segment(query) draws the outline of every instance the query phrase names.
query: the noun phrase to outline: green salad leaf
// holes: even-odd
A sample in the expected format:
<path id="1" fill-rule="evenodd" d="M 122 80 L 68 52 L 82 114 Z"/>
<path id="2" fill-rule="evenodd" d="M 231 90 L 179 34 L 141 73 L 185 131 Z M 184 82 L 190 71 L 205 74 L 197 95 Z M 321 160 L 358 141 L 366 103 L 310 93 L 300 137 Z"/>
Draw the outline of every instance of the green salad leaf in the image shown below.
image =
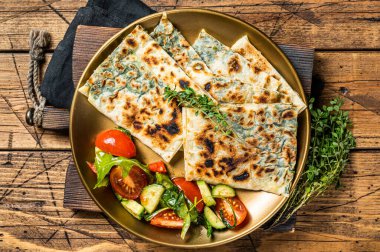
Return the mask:
<path id="1" fill-rule="evenodd" d="M 141 163 L 135 159 L 130 159 L 123 157 L 115 157 L 110 154 L 106 153 L 102 151 L 97 151 L 95 158 L 95 165 L 97 172 L 97 183 L 93 189 L 109 185 L 108 184 L 108 177 L 106 177 L 109 173 L 112 167 L 117 165 L 122 168 L 122 173 L 123 177 L 126 177 L 133 166 L 136 166 L 142 169 L 148 176 L 153 181 L 153 177 L 147 166 Z"/>
<path id="2" fill-rule="evenodd" d="M 109 185 L 108 184 L 105 179 L 107 175 L 110 171 L 113 165 L 112 164 L 112 160 L 113 156 L 107 153 L 100 151 L 96 151 L 95 161 L 95 165 L 97 172 L 97 183 L 94 188 L 94 189 L 100 187 Z"/>
<path id="3" fill-rule="evenodd" d="M 205 227 L 205 228 L 207 231 L 207 237 L 211 238 L 213 235 L 213 230 L 214 230 L 210 223 L 204 215 L 205 214 L 202 214 L 198 216 L 198 223 Z"/>
<path id="4" fill-rule="evenodd" d="M 184 225 L 181 233 L 181 237 L 183 240 L 190 226 L 191 222 L 198 223 L 198 213 L 194 204 L 187 199 L 182 191 L 179 190 L 177 186 L 173 186 L 166 189 L 161 197 L 160 202 L 161 206 L 169 208 L 174 210 L 177 215 L 184 220 Z"/>
<path id="5" fill-rule="evenodd" d="M 185 216 L 184 221 L 184 222 L 181 233 L 181 238 L 184 239 L 187 232 L 190 227 L 191 223 L 191 218 L 189 213 Z"/>
<path id="6" fill-rule="evenodd" d="M 180 197 L 180 192 L 177 187 L 171 187 L 173 188 L 166 189 L 161 197 L 160 201 L 163 206 L 168 207 L 174 210 L 178 210 L 177 209 L 179 206 L 180 205 L 176 203 L 178 202 L 179 204 L 181 200 Z"/>

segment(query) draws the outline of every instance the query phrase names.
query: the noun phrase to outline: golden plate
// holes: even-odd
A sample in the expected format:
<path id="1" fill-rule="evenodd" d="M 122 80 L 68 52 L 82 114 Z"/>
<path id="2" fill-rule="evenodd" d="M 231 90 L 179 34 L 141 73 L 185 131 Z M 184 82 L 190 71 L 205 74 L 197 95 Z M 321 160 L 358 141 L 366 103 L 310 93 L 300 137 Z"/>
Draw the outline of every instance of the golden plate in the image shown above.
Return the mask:
<path id="1" fill-rule="evenodd" d="M 185 240 L 180 240 L 180 231 L 153 227 L 147 223 L 139 221 L 126 212 L 113 195 L 110 187 L 93 190 L 97 177 L 87 168 L 85 161 L 94 159 L 94 141 L 96 134 L 105 129 L 116 127 L 113 123 L 94 108 L 87 100 L 85 96 L 75 92 L 71 109 L 70 132 L 70 139 L 74 160 L 81 179 L 90 195 L 99 207 L 112 219 L 125 229 L 134 234 L 150 241 L 165 245 L 177 247 L 198 248 L 215 246 L 230 242 L 246 235 L 258 228 L 276 213 L 287 199 L 270 193 L 239 190 L 238 194 L 249 210 L 249 215 L 244 226 L 235 229 L 222 232 L 215 232 L 213 239 L 208 238 L 204 228 L 196 227 L 191 229 Z M 248 35 L 250 40 L 274 66 L 300 95 L 305 103 L 305 97 L 300 81 L 294 68 L 281 50 L 267 36 L 251 25 L 233 17 L 213 11 L 196 9 L 181 9 L 177 10 L 167 11 L 168 17 L 191 43 L 195 40 L 201 29 L 205 28 L 208 32 L 230 47 L 236 40 L 244 35 Z M 156 13 L 137 20 L 122 30 L 107 41 L 93 57 L 83 73 L 78 86 L 82 86 L 96 68 L 114 49 L 131 30 L 138 24 L 150 31 L 157 25 L 162 13 Z M 297 182 L 305 164 L 308 150 L 310 134 L 310 116 L 308 110 L 299 115 L 298 140 L 298 153 L 296 169 L 296 175 L 292 189 Z M 138 152 L 138 159 L 146 163 L 161 159 L 158 155 L 140 142 L 136 141 Z M 179 152 L 169 165 L 170 172 L 180 175 L 183 171 L 183 152 Z"/>

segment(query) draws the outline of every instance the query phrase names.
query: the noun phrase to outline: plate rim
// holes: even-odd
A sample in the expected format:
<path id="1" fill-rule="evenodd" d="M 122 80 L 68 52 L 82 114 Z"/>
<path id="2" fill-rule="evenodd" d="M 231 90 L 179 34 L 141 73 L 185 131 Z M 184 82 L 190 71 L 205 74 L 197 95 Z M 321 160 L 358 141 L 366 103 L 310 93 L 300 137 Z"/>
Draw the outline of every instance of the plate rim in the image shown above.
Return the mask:
<path id="1" fill-rule="evenodd" d="M 245 21 L 231 15 L 214 10 L 194 8 L 181 8 L 153 13 L 138 19 L 123 28 L 104 43 L 96 52 L 92 57 L 83 71 L 75 89 L 70 110 L 69 136 L 73 160 L 77 171 L 83 185 L 91 198 L 101 210 L 106 215 L 120 226 L 135 235 L 146 240 L 154 243 L 171 247 L 182 248 L 203 248 L 219 246 L 236 240 L 251 233 L 262 226 L 264 224 L 277 213 L 280 208 L 284 205 L 288 198 L 284 196 L 283 197 L 278 205 L 264 218 L 256 225 L 250 229 L 244 231 L 224 240 L 205 244 L 176 244 L 158 241 L 146 236 L 141 235 L 130 228 L 121 223 L 104 209 L 93 194 L 81 172 L 75 154 L 75 148 L 73 142 L 73 132 L 72 128 L 73 124 L 73 116 L 75 109 L 75 102 L 79 93 L 78 89 L 84 81 L 85 76 L 91 66 L 93 61 L 112 43 L 117 39 L 128 29 L 152 18 L 159 17 L 165 12 L 168 14 L 186 12 L 195 12 L 220 16 L 224 18 L 230 19 L 254 30 L 262 35 L 285 60 L 288 65 L 289 63 L 293 75 L 302 92 L 299 93 L 302 100 L 307 104 L 306 96 L 299 77 L 293 65 L 289 59 L 274 41 L 259 29 Z M 300 172 L 297 172 L 291 187 L 290 193 L 293 191 L 299 180 L 305 167 L 309 150 L 311 134 L 311 116 L 307 105 L 306 109 L 302 113 L 306 114 L 305 118 L 306 130 L 306 150 L 302 153 L 300 153 L 300 162 L 299 166 Z"/>

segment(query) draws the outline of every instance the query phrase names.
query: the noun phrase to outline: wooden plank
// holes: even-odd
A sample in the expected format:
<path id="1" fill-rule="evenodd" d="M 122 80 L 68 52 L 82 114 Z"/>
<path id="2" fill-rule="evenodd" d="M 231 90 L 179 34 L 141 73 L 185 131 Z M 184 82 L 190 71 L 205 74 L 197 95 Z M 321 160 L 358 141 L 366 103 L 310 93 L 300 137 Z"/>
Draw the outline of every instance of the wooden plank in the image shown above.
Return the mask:
<path id="1" fill-rule="evenodd" d="M 110 249 L 128 249 L 136 251 L 156 250 L 163 251 L 173 251 L 173 249 L 150 243 L 129 234 L 105 218 L 103 214 L 91 212 L 74 211 L 63 208 L 63 189 L 66 169 L 71 159 L 71 153 L 67 151 L 44 152 L 36 151 L 29 152 L 23 151 L 0 151 L 0 158 L 0 232 L 0 247 L 4 249 L 29 249 L 34 250 L 59 249 L 68 250 L 89 249 L 93 250 Z M 351 157 L 351 162 L 342 178 L 343 187 L 337 190 L 332 189 L 308 206 L 301 209 L 297 222 L 297 227 L 294 233 L 278 233 L 257 231 L 237 241 L 224 246 L 206 250 L 208 251 L 251 251 L 255 249 L 260 251 L 307 250 L 313 246 L 314 251 L 375 251 L 380 245 L 380 225 L 380 210 L 378 206 L 380 202 L 380 183 L 378 169 L 380 162 L 380 151 L 354 151 Z"/>
<path id="2" fill-rule="evenodd" d="M 318 89 L 318 79 L 322 79 L 325 86 L 321 97 L 324 102 L 336 96 L 340 96 L 346 99 L 344 108 L 350 111 L 350 115 L 354 123 L 353 133 L 357 139 L 357 148 L 380 148 L 380 117 L 379 112 L 380 104 L 380 76 L 378 64 L 380 56 L 380 52 L 374 51 L 364 52 L 316 52 L 316 59 L 314 63 L 314 80 L 313 86 Z M 24 117 L 27 106 L 24 94 L 27 89 L 27 83 L 26 78 L 28 67 L 29 56 L 25 53 L 4 53 L 0 55 L 0 82 L 7 85 L 0 85 L 0 131 L 5 135 L 0 140 L 0 148 L 4 149 L 11 148 L 40 148 L 36 140 L 36 136 L 40 136 L 43 131 L 34 128 L 26 125 Z M 57 133 L 50 131 L 45 131 L 41 138 L 40 143 L 42 148 L 66 149 L 70 148 L 68 139 L 64 133 Z M 9 138 L 11 141 L 12 145 L 9 145 Z M 9 132 L 13 132 L 11 138 Z"/>
<path id="3" fill-rule="evenodd" d="M 353 132 L 356 139 L 358 148 L 380 148 L 380 142 L 380 69 L 379 64 L 380 56 L 380 52 L 376 51 L 368 52 L 316 52 L 314 72 L 314 89 L 318 89 L 318 85 L 321 84 L 320 79 L 324 85 L 321 101 L 325 103 L 334 97 L 342 97 L 345 103 L 343 108 L 349 111 L 353 124 Z"/>
<path id="4" fill-rule="evenodd" d="M 73 161 L 68 165 L 68 166 L 66 175 L 64 193 L 63 206 L 66 208 L 71 209 L 91 211 L 97 212 L 101 212 L 101 210 L 95 203 L 90 196 L 82 183 L 77 170 Z"/>
<path id="5" fill-rule="evenodd" d="M 40 129 L 27 125 L 25 121 L 25 114 L 27 110 L 32 104 L 28 97 L 27 90 L 27 75 L 29 63 L 29 55 L 25 53 L 7 53 L 5 54 L 0 54 L 0 82 L 3 84 L 0 88 L 0 132 L 3 136 L 0 141 L 0 149 L 27 149 L 42 148 L 65 149 L 71 148 L 69 142 L 67 135 L 67 131 L 57 132 Z M 47 63 L 51 59 L 51 53 L 47 57 Z M 45 71 L 47 64 L 43 64 L 43 71 Z"/>
<path id="6" fill-rule="evenodd" d="M 243 1 L 220 1 L 216 0 L 208 1 L 182 0 L 184 1 L 166 0 L 157 1 L 151 0 L 143 1 L 155 10 L 160 11 L 177 8 L 186 8 L 190 7 L 203 8 L 220 11 L 235 16 L 256 26 L 279 43 L 288 44 L 310 45 L 319 49 L 370 48 L 377 48 L 380 43 L 378 24 L 378 17 L 380 10 L 380 2 L 362 1 L 349 2 L 335 1 L 301 1 L 297 0 L 289 1 L 259 1 L 255 0 Z M 12 0 L 4 5 L 4 11 L 0 11 L 0 50 L 24 50 L 28 50 L 28 35 L 31 28 L 46 28 L 52 35 L 52 48 L 56 47 L 57 43 L 61 40 L 68 24 L 74 16 L 78 8 L 85 5 L 85 1 L 59 1 L 50 5 L 42 1 L 32 0 L 25 4 L 20 4 Z"/>
<path id="7" fill-rule="evenodd" d="M 2 8 L 0 12 L 7 12 L 9 15 L 19 13 L 27 12 L 31 12 L 34 10 L 48 11 L 43 7 L 48 7 L 50 6 L 57 10 L 62 11 L 72 11 L 77 9 L 86 5 L 87 1 L 85 0 L 49 0 L 51 1 L 31 0 L 21 1 L 15 0 L 8 0 L 4 1 L 0 1 Z"/>

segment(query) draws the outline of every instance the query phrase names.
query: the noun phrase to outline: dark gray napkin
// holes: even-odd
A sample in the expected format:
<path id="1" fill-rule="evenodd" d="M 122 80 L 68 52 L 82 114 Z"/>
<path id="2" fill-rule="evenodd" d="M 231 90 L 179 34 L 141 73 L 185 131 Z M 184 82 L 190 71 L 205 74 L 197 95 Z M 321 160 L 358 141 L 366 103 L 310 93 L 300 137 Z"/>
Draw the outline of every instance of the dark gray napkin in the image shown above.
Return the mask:
<path id="1" fill-rule="evenodd" d="M 89 0 L 86 7 L 80 8 L 77 13 L 66 32 L 64 37 L 55 50 L 52 58 L 48 67 L 41 85 L 42 96 L 46 97 L 48 104 L 60 108 L 70 109 L 71 104 L 74 92 L 74 84 L 72 78 L 72 54 L 74 41 L 76 30 L 78 25 L 87 25 L 111 27 L 124 27 L 137 19 L 155 12 L 139 0 Z"/>

